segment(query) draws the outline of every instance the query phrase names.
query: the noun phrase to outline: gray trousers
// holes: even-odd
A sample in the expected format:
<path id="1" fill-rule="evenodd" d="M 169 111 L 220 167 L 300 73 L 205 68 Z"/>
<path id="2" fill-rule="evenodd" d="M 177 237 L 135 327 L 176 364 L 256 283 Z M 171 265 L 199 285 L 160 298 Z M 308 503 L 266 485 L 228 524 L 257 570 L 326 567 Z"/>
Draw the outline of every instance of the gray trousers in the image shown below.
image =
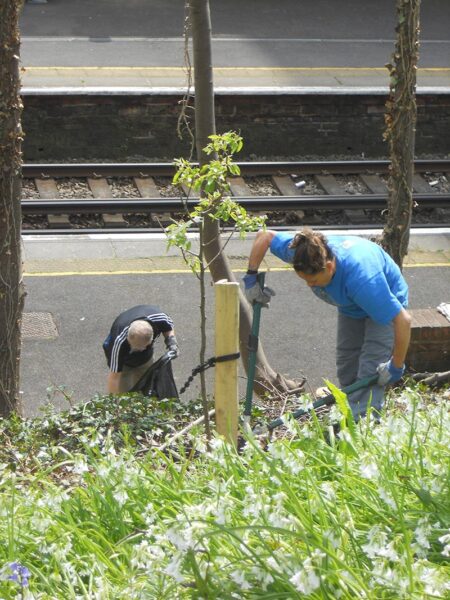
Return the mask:
<path id="1" fill-rule="evenodd" d="M 360 379 L 375 374 L 377 366 L 381 363 L 388 361 L 392 354 L 394 338 L 393 322 L 386 325 L 381 325 L 368 318 L 354 319 L 338 313 L 336 360 L 337 373 L 340 385 L 345 387 Z M 369 404 L 375 411 L 380 411 L 384 402 L 384 386 L 374 385 L 350 394 L 348 399 L 355 421 L 365 415 Z"/>

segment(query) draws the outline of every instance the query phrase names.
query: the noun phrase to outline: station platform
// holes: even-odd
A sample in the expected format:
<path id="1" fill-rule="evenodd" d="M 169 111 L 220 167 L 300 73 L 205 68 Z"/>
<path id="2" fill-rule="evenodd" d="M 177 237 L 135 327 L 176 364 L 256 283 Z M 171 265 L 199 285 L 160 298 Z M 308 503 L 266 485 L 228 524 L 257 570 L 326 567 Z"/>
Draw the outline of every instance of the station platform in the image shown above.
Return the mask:
<path id="1" fill-rule="evenodd" d="M 59 409 L 68 408 L 68 401 L 79 402 L 105 391 L 107 369 L 101 346 L 115 316 L 135 304 L 156 303 L 173 318 L 182 354 L 173 364 L 178 387 L 182 386 L 199 362 L 200 335 L 199 284 L 175 250 L 167 253 L 163 235 L 115 235 L 24 236 L 24 269 L 26 290 L 25 315 L 27 326 L 24 330 L 21 366 L 21 393 L 25 416 L 36 415 L 48 399 Z M 260 338 L 270 363 L 277 371 L 295 377 L 306 376 L 312 389 L 323 384 L 323 377 L 336 382 L 334 346 L 336 326 L 336 310 L 316 298 L 307 287 L 279 260 L 269 255 L 263 266 L 267 271 L 267 283 L 278 292 L 269 309 L 262 312 Z M 410 249 L 404 272 L 410 287 L 410 308 L 429 308 L 449 299 L 450 265 L 450 229 L 444 229 L 431 235 L 412 230 Z M 253 238 L 250 234 L 245 241 L 234 240 L 226 247 L 232 269 L 238 281 L 246 269 L 247 259 Z M 214 356 L 214 286 L 207 285 L 207 357 Z M 182 397 L 183 402 L 197 398 L 199 393 L 198 376 Z M 245 395 L 245 374 L 241 372 L 241 398 Z M 213 369 L 208 374 L 209 390 L 213 390 Z M 155 354 L 165 351 L 160 341 Z M 42 318 L 50 327 L 41 327 Z M 370 235 L 376 232 L 366 231 L 359 234 Z"/>
<path id="2" fill-rule="evenodd" d="M 215 89 L 218 93 L 222 90 L 246 91 L 250 89 L 273 93 L 278 89 L 322 91 L 340 90 L 344 93 L 360 89 L 387 90 L 389 73 L 385 67 L 394 49 L 395 33 L 395 7 L 391 0 L 366 1 L 354 0 L 339 3 L 339 11 L 334 0 L 280 0 L 276 3 L 266 0 L 243 3 L 235 0 L 211 3 Z M 137 0 L 125 8 L 121 0 L 73 0 L 69 3 L 59 0 L 50 0 L 47 4 L 25 3 L 21 20 L 23 76 L 22 83 L 26 90 L 80 90 L 97 92 L 102 89 L 139 91 L 160 90 L 182 91 L 186 88 L 185 45 L 183 37 L 184 15 L 182 2 L 161 2 L 157 0 Z M 448 58 L 450 54 L 450 4 L 445 0 L 422 4 L 420 57 L 418 72 L 418 90 L 422 92 L 450 90 L 450 68 Z"/>

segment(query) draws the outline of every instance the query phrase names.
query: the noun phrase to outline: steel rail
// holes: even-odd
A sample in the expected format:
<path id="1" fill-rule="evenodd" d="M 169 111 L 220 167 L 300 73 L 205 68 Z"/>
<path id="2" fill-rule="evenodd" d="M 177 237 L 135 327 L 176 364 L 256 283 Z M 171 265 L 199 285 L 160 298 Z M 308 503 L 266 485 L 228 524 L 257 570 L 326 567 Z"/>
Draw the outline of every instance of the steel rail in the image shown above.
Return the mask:
<path id="1" fill-rule="evenodd" d="M 182 212 L 193 207 L 198 203 L 198 199 L 162 198 L 116 198 L 112 199 L 79 199 L 21 200 L 22 210 L 25 215 L 35 215 L 41 213 L 54 214 L 124 213 L 126 214 L 148 212 Z M 356 209 L 383 209 L 387 207 L 387 196 L 378 194 L 369 194 L 365 195 L 336 195 L 278 196 L 239 197 L 239 202 L 246 210 L 261 211 L 321 209 L 337 210 Z M 441 194 L 437 193 L 430 194 L 413 194 L 414 201 L 418 206 L 429 208 L 448 207 L 450 203 L 450 193 Z"/>
<path id="2" fill-rule="evenodd" d="M 158 163 L 25 163 L 22 167 L 22 177 L 27 178 L 98 177 L 137 177 L 160 176 L 171 177 L 175 172 L 174 163 Z M 237 162 L 242 174 L 247 176 L 301 173 L 302 175 L 326 172 L 336 174 L 355 174 L 368 172 L 385 173 L 389 172 L 390 160 L 356 160 L 340 161 L 308 161 L 260 162 Z M 414 162 L 415 172 L 450 172 L 450 159 L 419 159 Z"/>

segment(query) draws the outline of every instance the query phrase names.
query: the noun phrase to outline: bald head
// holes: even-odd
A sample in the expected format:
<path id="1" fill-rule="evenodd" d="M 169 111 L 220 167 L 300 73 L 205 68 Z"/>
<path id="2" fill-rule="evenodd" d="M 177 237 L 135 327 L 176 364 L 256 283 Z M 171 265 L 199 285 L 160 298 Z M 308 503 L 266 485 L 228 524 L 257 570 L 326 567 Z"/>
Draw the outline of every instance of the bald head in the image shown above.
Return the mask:
<path id="1" fill-rule="evenodd" d="M 136 320 L 131 323 L 129 327 L 128 332 L 127 339 L 129 343 L 132 350 L 137 351 L 141 351 L 148 347 L 151 343 L 153 339 L 153 330 L 151 326 L 147 321 L 141 320 Z"/>

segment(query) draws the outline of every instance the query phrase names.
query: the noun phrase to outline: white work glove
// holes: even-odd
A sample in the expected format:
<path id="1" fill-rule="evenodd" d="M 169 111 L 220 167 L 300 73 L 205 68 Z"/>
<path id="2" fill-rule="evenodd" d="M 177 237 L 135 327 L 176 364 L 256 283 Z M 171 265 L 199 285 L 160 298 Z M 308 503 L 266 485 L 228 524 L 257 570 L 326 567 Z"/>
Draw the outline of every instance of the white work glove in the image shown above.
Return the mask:
<path id="1" fill-rule="evenodd" d="M 378 380 L 378 385 L 383 386 L 394 383 L 400 380 L 403 375 L 405 368 L 404 364 L 401 368 L 395 368 L 392 358 L 387 362 L 378 364 L 377 371 L 379 375 Z"/>
<path id="2" fill-rule="evenodd" d="M 271 298 L 276 295 L 275 291 L 269 287 L 265 286 L 262 288 L 257 279 L 257 274 L 249 274 L 247 273 L 242 279 L 244 283 L 244 293 L 247 300 L 252 304 L 256 302 L 261 304 L 265 307 L 269 307 L 269 305 Z"/>

